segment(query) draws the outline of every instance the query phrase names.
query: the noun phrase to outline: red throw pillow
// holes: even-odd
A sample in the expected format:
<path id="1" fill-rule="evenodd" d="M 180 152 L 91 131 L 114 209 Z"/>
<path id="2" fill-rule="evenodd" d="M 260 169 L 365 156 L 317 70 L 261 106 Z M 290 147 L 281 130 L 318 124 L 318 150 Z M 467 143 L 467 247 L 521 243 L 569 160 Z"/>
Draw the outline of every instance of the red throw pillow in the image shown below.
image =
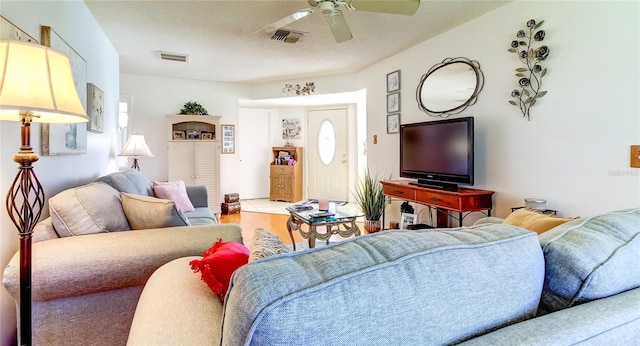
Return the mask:
<path id="1" fill-rule="evenodd" d="M 219 238 L 218 241 L 209 249 L 205 251 L 202 260 L 194 260 L 190 262 L 191 267 L 196 273 L 201 271 L 201 278 L 212 290 L 223 302 L 229 286 L 231 276 L 235 270 L 243 265 L 248 263 L 249 253 L 249 249 L 240 243 L 232 242 L 224 242 Z"/>

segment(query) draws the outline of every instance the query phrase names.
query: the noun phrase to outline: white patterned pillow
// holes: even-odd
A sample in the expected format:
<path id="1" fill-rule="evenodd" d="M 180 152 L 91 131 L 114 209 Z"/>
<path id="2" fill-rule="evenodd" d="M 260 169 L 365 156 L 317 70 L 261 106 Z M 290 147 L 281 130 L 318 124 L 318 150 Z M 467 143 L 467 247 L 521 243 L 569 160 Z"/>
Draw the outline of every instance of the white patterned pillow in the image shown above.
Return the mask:
<path id="1" fill-rule="evenodd" d="M 262 258 L 279 254 L 292 252 L 283 242 L 282 242 L 278 236 L 265 229 L 257 228 L 255 232 L 250 248 L 250 253 L 249 262 L 252 262 L 261 258 Z"/>

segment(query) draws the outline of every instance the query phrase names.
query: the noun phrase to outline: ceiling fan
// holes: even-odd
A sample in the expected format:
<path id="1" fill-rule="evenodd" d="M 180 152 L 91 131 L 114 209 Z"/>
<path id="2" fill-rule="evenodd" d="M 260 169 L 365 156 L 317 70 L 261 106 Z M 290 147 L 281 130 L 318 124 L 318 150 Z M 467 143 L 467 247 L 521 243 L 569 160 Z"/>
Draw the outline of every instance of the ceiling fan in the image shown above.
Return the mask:
<path id="1" fill-rule="evenodd" d="M 384 13 L 410 15 L 414 15 L 420 5 L 420 0 L 307 0 L 310 7 L 298 11 L 282 19 L 263 27 L 260 31 L 271 34 L 291 23 L 309 15 L 317 9 L 324 15 L 336 41 L 339 43 L 352 39 L 353 37 L 340 8 L 343 7 L 349 10 Z"/>

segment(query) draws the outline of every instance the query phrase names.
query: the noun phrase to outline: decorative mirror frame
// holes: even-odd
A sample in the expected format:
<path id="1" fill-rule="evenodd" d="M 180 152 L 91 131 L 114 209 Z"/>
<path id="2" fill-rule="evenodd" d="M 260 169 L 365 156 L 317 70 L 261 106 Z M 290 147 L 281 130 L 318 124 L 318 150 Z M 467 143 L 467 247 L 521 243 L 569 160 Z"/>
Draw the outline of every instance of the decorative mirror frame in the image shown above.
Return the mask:
<path id="1" fill-rule="evenodd" d="M 418 108 L 431 116 L 446 118 L 450 115 L 460 113 L 469 106 L 475 104 L 478 96 L 484 85 L 484 77 L 479 64 L 477 61 L 468 59 L 463 57 L 458 57 L 456 58 L 445 58 L 442 62 L 431 67 L 421 78 L 416 91 L 416 99 L 418 104 Z M 444 67 L 455 63 L 463 63 L 468 65 L 474 71 L 476 78 L 476 83 L 475 88 L 471 96 L 462 104 L 454 108 L 442 111 L 433 111 L 427 108 L 422 99 L 422 89 L 425 82 L 431 74 Z"/>

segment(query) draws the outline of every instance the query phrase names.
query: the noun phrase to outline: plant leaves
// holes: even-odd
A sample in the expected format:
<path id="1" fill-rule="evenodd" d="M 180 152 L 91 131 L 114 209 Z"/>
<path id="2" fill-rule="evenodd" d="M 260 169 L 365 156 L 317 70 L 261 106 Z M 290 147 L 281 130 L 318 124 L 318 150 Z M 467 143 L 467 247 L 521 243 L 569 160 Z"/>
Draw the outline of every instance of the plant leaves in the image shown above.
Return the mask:
<path id="1" fill-rule="evenodd" d="M 514 100 L 509 100 L 508 102 L 513 105 L 516 106 L 517 106 L 516 102 L 512 101 Z"/>
<path id="2" fill-rule="evenodd" d="M 523 89 L 523 94 L 526 96 L 530 96 L 530 94 L 528 90 L 529 89 Z"/>
<path id="3" fill-rule="evenodd" d="M 536 102 L 536 101 L 535 97 L 534 100 L 533 98 L 529 105 L 529 107 L 533 106 Z"/>
<path id="4" fill-rule="evenodd" d="M 523 41 L 519 41 L 519 45 L 522 46 L 527 46 L 527 42 Z"/>
<path id="5" fill-rule="evenodd" d="M 545 76 L 547 72 L 547 68 L 544 68 L 540 74 L 540 77 L 544 77 Z"/>
<path id="6" fill-rule="evenodd" d="M 517 53 L 517 50 L 514 48 L 509 48 L 508 51 L 513 53 Z"/>
<path id="7" fill-rule="evenodd" d="M 541 91 L 537 94 L 537 98 L 539 98 L 545 96 L 547 93 L 547 91 Z"/>
<path id="8" fill-rule="evenodd" d="M 521 73 L 516 73 L 515 75 L 518 77 L 525 77 L 525 74 Z"/>
<path id="9" fill-rule="evenodd" d="M 538 22 L 534 28 L 535 29 L 539 28 L 544 22 L 544 20 L 541 20 L 539 23 Z"/>
<path id="10" fill-rule="evenodd" d="M 522 68 L 516 68 L 516 71 L 521 72 L 525 72 L 530 71 L 526 68 L 520 67 Z"/>

